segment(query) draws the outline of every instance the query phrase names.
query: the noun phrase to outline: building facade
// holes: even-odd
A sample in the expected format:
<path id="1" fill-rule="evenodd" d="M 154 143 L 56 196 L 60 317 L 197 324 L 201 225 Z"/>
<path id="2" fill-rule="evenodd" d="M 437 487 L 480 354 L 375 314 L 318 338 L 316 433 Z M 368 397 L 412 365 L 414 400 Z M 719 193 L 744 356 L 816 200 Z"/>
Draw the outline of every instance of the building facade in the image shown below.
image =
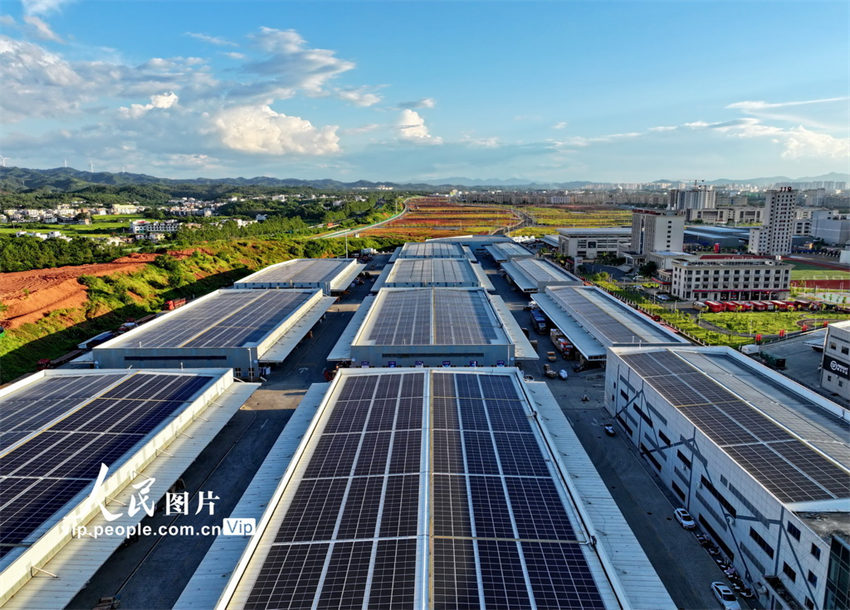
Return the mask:
<path id="1" fill-rule="evenodd" d="M 829 324 L 824 344 L 823 359 L 821 367 L 821 385 L 827 390 L 836 394 L 845 399 L 850 400 L 850 320 Z"/>
<path id="2" fill-rule="evenodd" d="M 758 607 L 782 610 L 846 608 L 850 533 L 847 508 L 850 500 L 850 473 L 841 457 L 849 448 L 841 407 L 729 348 L 610 348 L 606 370 L 606 409 L 652 471 L 693 516 L 699 529 L 710 537 L 742 578 L 758 595 Z"/>
<path id="3" fill-rule="evenodd" d="M 749 251 L 754 254 L 774 256 L 788 254 L 791 250 L 792 240 L 795 226 L 797 193 L 790 187 L 783 187 L 778 190 L 767 190 L 764 211 L 764 223 L 761 227 L 752 229 L 750 238 Z"/>
<path id="4" fill-rule="evenodd" d="M 559 229 L 559 250 L 561 254 L 573 258 L 587 259 L 591 260 L 602 254 L 616 254 L 629 249 L 631 242 L 632 233 L 631 229 L 624 227 L 612 227 L 614 228 Z"/>
<path id="5" fill-rule="evenodd" d="M 672 273 L 671 294 L 679 299 L 688 300 L 766 300 L 787 298 L 789 294 L 792 265 L 771 259 L 752 256 L 704 255 L 696 260 L 676 259 L 672 261 Z"/>
<path id="6" fill-rule="evenodd" d="M 662 212 L 651 210 L 635 210 L 632 217 L 631 252 L 644 256 L 657 251 L 681 251 L 683 247 L 684 216 L 670 211 Z"/>
<path id="7" fill-rule="evenodd" d="M 668 207 L 674 210 L 711 209 L 716 206 L 716 193 L 711 186 L 700 185 L 690 189 L 672 189 L 669 194 L 669 198 Z"/>

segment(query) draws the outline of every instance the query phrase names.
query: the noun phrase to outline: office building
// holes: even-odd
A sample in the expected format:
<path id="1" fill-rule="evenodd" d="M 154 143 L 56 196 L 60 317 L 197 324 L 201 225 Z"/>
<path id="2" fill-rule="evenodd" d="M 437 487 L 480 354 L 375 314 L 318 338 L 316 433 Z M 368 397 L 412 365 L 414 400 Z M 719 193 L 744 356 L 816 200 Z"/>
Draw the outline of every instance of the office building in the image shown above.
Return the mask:
<path id="1" fill-rule="evenodd" d="M 631 244 L 632 230 L 627 227 L 607 227 L 603 228 L 569 228 L 559 229 L 559 250 L 562 255 L 572 258 L 592 260 L 603 254 L 617 255 L 621 251 L 628 250 Z"/>
<path id="2" fill-rule="evenodd" d="M 676 259 L 671 260 L 672 275 L 671 295 L 683 300 L 711 300 L 715 301 L 736 300 L 766 300 L 787 298 L 789 294 L 792 265 L 772 259 L 747 255 L 714 255 L 708 254 L 694 260 Z"/>
<path id="3" fill-rule="evenodd" d="M 789 187 L 782 187 L 781 189 L 767 191 L 765 200 L 764 223 L 761 227 L 752 229 L 750 237 L 749 252 L 758 255 L 776 256 L 789 254 L 791 250 L 794 227 L 797 193 Z"/>
<path id="4" fill-rule="evenodd" d="M 660 251 L 681 251 L 683 247 L 684 216 L 670 211 L 663 212 L 652 210 L 638 210 L 633 211 L 631 238 L 631 252 L 639 256 L 645 256 L 651 252 Z"/>

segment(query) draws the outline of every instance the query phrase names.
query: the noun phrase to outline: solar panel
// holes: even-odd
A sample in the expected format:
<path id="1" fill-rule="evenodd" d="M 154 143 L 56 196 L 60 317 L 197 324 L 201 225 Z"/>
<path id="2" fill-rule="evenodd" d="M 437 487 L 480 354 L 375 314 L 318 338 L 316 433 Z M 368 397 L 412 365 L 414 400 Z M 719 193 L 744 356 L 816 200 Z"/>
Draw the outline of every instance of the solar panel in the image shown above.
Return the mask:
<path id="1" fill-rule="evenodd" d="M 414 258 L 424 258 L 428 259 L 439 258 L 464 258 L 464 252 L 461 244 L 446 242 L 408 242 L 403 245 L 399 255 L 399 259 Z"/>
<path id="2" fill-rule="evenodd" d="M 623 355 L 623 359 L 654 388 L 750 474 L 784 503 L 846 497 L 850 496 L 850 470 L 834 463 L 735 394 L 682 358 L 668 350 Z"/>
<path id="3" fill-rule="evenodd" d="M 400 259 L 395 262 L 390 270 L 385 285 L 389 287 L 400 285 L 439 286 L 473 286 L 477 284 L 477 279 L 472 269 L 471 264 L 467 259 L 436 258 L 416 259 Z"/>
<path id="4" fill-rule="evenodd" d="M 141 331 L 112 343 L 109 348 L 160 348 L 241 347 L 257 343 L 312 297 L 314 293 L 301 291 L 261 290 L 229 290 L 218 292 L 202 301 L 168 314 L 154 324 L 142 327 Z"/>
<path id="5" fill-rule="evenodd" d="M 212 377 L 191 375 L 170 375 L 138 372 L 132 374 L 93 375 L 89 381 L 82 376 L 68 376 L 67 381 L 69 391 L 67 400 L 57 400 L 58 384 L 65 376 L 46 378 L 0 399 L 0 412 L 6 414 L 8 424 L 13 427 L 40 425 L 25 441 L 0 456 L 0 557 L 25 540 L 70 500 L 92 484 L 99 472 L 101 463 L 112 466 L 140 444 L 148 433 L 174 413 L 208 384 Z M 29 400 L 34 416 L 17 408 L 22 400 Z"/>
<path id="6" fill-rule="evenodd" d="M 585 541 L 576 534 L 537 437 L 531 430 L 513 376 L 429 371 L 431 405 L 425 402 L 425 372 L 361 373 L 345 375 L 312 452 L 293 479 L 295 487 L 269 553 L 250 594 L 247 607 L 415 607 L 417 562 L 428 555 L 428 597 L 433 607 L 489 607 L 544 606 L 555 598 L 601 603 L 580 546 Z M 355 408 L 368 413 L 341 433 L 337 408 L 352 422 Z M 519 422 L 525 431 L 495 429 L 493 422 Z M 552 541 L 552 546 L 527 547 L 533 541 Z M 424 439 L 422 421 L 433 422 Z M 519 413 L 515 421 L 495 413 Z M 412 415 L 403 421 L 397 416 L 404 410 Z M 431 455 L 431 463 L 423 466 L 422 455 Z M 417 540 L 424 540 L 428 548 L 419 548 Z M 430 507 L 427 514 L 420 513 L 422 505 Z M 534 566 L 524 567 L 530 557 Z"/>
<path id="7" fill-rule="evenodd" d="M 308 284 L 318 286 L 332 280 L 346 268 L 353 261 L 349 260 L 327 259 L 296 259 L 280 265 L 275 265 L 259 271 L 250 277 L 235 283 L 237 287 L 243 282 L 252 283 L 278 283 L 289 286 L 304 286 Z"/>

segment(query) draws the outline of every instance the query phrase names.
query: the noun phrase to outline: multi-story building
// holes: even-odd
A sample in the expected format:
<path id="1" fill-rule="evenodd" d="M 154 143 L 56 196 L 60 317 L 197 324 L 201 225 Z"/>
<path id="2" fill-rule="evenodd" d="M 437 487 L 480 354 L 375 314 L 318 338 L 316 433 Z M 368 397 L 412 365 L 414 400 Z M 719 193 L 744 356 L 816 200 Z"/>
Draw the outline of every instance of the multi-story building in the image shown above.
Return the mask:
<path id="1" fill-rule="evenodd" d="M 789 294 L 792 265 L 772 259 L 748 255 L 714 255 L 708 254 L 694 260 L 676 259 L 672 261 L 671 295 L 684 300 L 766 300 L 787 298 Z"/>
<path id="2" fill-rule="evenodd" d="M 641 256 L 647 255 L 651 252 L 660 251 L 681 251 L 683 247 L 684 216 L 671 211 L 659 211 L 638 209 L 633 212 L 632 221 L 631 244 L 631 252 Z"/>
<path id="3" fill-rule="evenodd" d="M 832 211 L 828 212 L 816 212 L 812 215 L 810 235 L 816 239 L 822 240 L 825 244 L 842 246 L 850 242 L 850 215 L 843 215 Z"/>
<path id="4" fill-rule="evenodd" d="M 821 384 L 824 388 L 846 400 L 850 400 L 850 320 L 829 324 L 824 344 L 823 358 L 821 368 Z"/>
<path id="5" fill-rule="evenodd" d="M 627 227 L 612 227 L 608 228 L 575 228 L 559 229 L 559 249 L 561 254 L 573 258 L 594 259 L 601 254 L 616 254 L 621 251 L 628 250 L 631 244 L 632 230 Z"/>
<path id="6" fill-rule="evenodd" d="M 766 196 L 763 226 L 751 230 L 749 252 L 754 254 L 775 256 L 788 254 L 791 250 L 795 216 L 797 192 L 789 187 L 783 187 L 778 190 L 767 191 Z"/>
<path id="7" fill-rule="evenodd" d="M 139 239 L 144 239 L 149 238 L 154 235 L 163 235 L 177 232 L 179 228 L 179 222 L 175 220 L 153 221 L 143 220 L 130 221 L 130 231 Z"/>
<path id="8" fill-rule="evenodd" d="M 711 209 L 716 206 L 716 193 L 711 186 L 700 185 L 686 190 L 673 189 L 669 192 L 668 207 L 674 210 Z"/>
<path id="9" fill-rule="evenodd" d="M 648 467 L 694 517 L 699 529 L 711 538 L 748 586 L 758 594 L 758 607 L 786 610 L 848 608 L 850 573 L 850 478 L 846 411 L 839 405 L 743 355 L 725 347 L 618 347 L 607 350 L 605 406 L 626 438 L 636 446 Z"/>

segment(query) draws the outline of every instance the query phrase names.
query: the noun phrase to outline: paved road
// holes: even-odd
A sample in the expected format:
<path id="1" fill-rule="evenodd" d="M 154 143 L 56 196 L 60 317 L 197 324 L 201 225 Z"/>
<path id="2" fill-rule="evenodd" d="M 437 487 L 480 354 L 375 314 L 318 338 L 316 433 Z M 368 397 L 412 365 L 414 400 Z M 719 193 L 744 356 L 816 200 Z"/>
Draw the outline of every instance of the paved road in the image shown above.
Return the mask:
<path id="1" fill-rule="evenodd" d="M 348 230 L 343 230 L 320 236 L 323 239 L 350 236 L 366 230 L 376 228 L 399 218 L 408 212 L 407 203 L 408 200 L 405 200 L 401 211 L 394 215 L 382 221 L 369 225 Z"/>

